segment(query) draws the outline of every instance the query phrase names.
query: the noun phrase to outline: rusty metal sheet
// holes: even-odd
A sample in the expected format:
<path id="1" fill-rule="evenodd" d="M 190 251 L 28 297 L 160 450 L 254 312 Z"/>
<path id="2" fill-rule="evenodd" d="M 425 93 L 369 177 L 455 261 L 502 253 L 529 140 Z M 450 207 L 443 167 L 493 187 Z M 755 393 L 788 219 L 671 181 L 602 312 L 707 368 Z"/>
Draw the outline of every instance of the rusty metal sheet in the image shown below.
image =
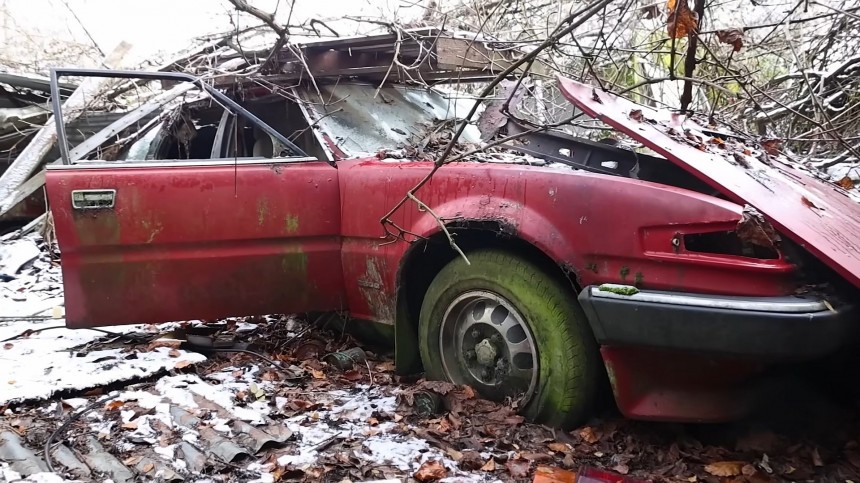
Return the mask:
<path id="1" fill-rule="evenodd" d="M 560 88 L 564 96 L 587 114 L 629 135 L 712 186 L 739 204 L 748 204 L 756 208 L 784 235 L 808 250 L 854 285 L 860 287 L 860 208 L 843 189 L 819 179 L 781 156 L 768 154 L 766 148 L 757 142 L 742 142 L 733 137 L 721 142 L 708 133 L 718 130 L 707 128 L 695 120 L 663 110 L 656 110 L 572 80 L 559 77 Z"/>

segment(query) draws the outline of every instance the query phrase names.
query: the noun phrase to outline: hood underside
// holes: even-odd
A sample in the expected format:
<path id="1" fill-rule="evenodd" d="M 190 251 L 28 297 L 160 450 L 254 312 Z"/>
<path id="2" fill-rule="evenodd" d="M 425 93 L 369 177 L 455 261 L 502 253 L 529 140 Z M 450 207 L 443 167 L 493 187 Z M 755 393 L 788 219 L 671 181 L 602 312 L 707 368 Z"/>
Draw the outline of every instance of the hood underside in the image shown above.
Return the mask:
<path id="1" fill-rule="evenodd" d="M 735 202 L 754 207 L 785 236 L 805 248 L 855 286 L 860 287 L 860 207 L 844 189 L 816 177 L 809 171 L 778 153 L 771 141 L 757 141 L 722 127 L 708 126 L 707 121 L 637 104 L 589 85 L 559 77 L 559 86 L 564 96 L 585 113 L 630 136 L 708 184 Z"/>

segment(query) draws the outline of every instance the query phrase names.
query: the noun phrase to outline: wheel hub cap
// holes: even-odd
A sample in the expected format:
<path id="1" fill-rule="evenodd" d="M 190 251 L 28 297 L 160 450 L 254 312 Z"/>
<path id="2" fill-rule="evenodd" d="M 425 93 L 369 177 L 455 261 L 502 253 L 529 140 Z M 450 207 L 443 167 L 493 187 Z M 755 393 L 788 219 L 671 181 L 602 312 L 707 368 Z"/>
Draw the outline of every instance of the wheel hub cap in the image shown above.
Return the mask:
<path id="1" fill-rule="evenodd" d="M 498 352 L 489 339 L 484 339 L 475 346 L 475 351 L 478 364 L 485 366 L 490 366 L 495 363 Z"/>
<path id="2" fill-rule="evenodd" d="M 448 379 L 455 383 L 472 385 L 486 398 L 498 400 L 511 397 L 525 404 L 534 393 L 539 373 L 537 351 L 529 328 L 524 319 L 509 301 L 493 293 L 484 291 L 471 291 L 461 295 L 450 304 L 443 317 L 439 341 L 444 371 Z"/>

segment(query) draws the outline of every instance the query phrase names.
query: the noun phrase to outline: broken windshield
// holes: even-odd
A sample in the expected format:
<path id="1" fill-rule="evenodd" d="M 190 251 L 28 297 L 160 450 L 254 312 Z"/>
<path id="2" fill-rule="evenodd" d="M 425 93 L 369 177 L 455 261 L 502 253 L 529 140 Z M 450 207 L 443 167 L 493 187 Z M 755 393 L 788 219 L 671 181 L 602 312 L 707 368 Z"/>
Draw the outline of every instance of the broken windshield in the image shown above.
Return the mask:
<path id="1" fill-rule="evenodd" d="M 344 152 L 352 156 L 374 154 L 383 149 L 395 149 L 424 142 L 436 132 L 456 127 L 455 121 L 467 116 L 475 100 L 454 97 L 433 89 L 396 86 L 387 86 L 380 89 L 376 86 L 363 84 L 342 84 L 338 85 L 319 85 L 319 93 L 310 87 L 300 95 L 307 102 L 310 113 L 325 134 Z M 460 138 L 460 142 L 478 142 L 480 135 L 475 125 L 469 125 Z"/>

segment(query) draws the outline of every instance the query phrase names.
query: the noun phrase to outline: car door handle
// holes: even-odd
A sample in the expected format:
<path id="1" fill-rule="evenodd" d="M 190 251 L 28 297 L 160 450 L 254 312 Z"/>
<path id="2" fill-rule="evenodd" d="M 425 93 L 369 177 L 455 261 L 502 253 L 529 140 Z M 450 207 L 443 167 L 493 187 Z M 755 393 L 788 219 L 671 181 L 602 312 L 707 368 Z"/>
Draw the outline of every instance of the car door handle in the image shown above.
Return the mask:
<path id="1" fill-rule="evenodd" d="M 87 190 L 73 190 L 71 195 L 72 199 L 72 207 L 77 210 L 98 209 L 110 209 L 114 208 L 116 195 L 116 189 L 89 189 Z"/>

